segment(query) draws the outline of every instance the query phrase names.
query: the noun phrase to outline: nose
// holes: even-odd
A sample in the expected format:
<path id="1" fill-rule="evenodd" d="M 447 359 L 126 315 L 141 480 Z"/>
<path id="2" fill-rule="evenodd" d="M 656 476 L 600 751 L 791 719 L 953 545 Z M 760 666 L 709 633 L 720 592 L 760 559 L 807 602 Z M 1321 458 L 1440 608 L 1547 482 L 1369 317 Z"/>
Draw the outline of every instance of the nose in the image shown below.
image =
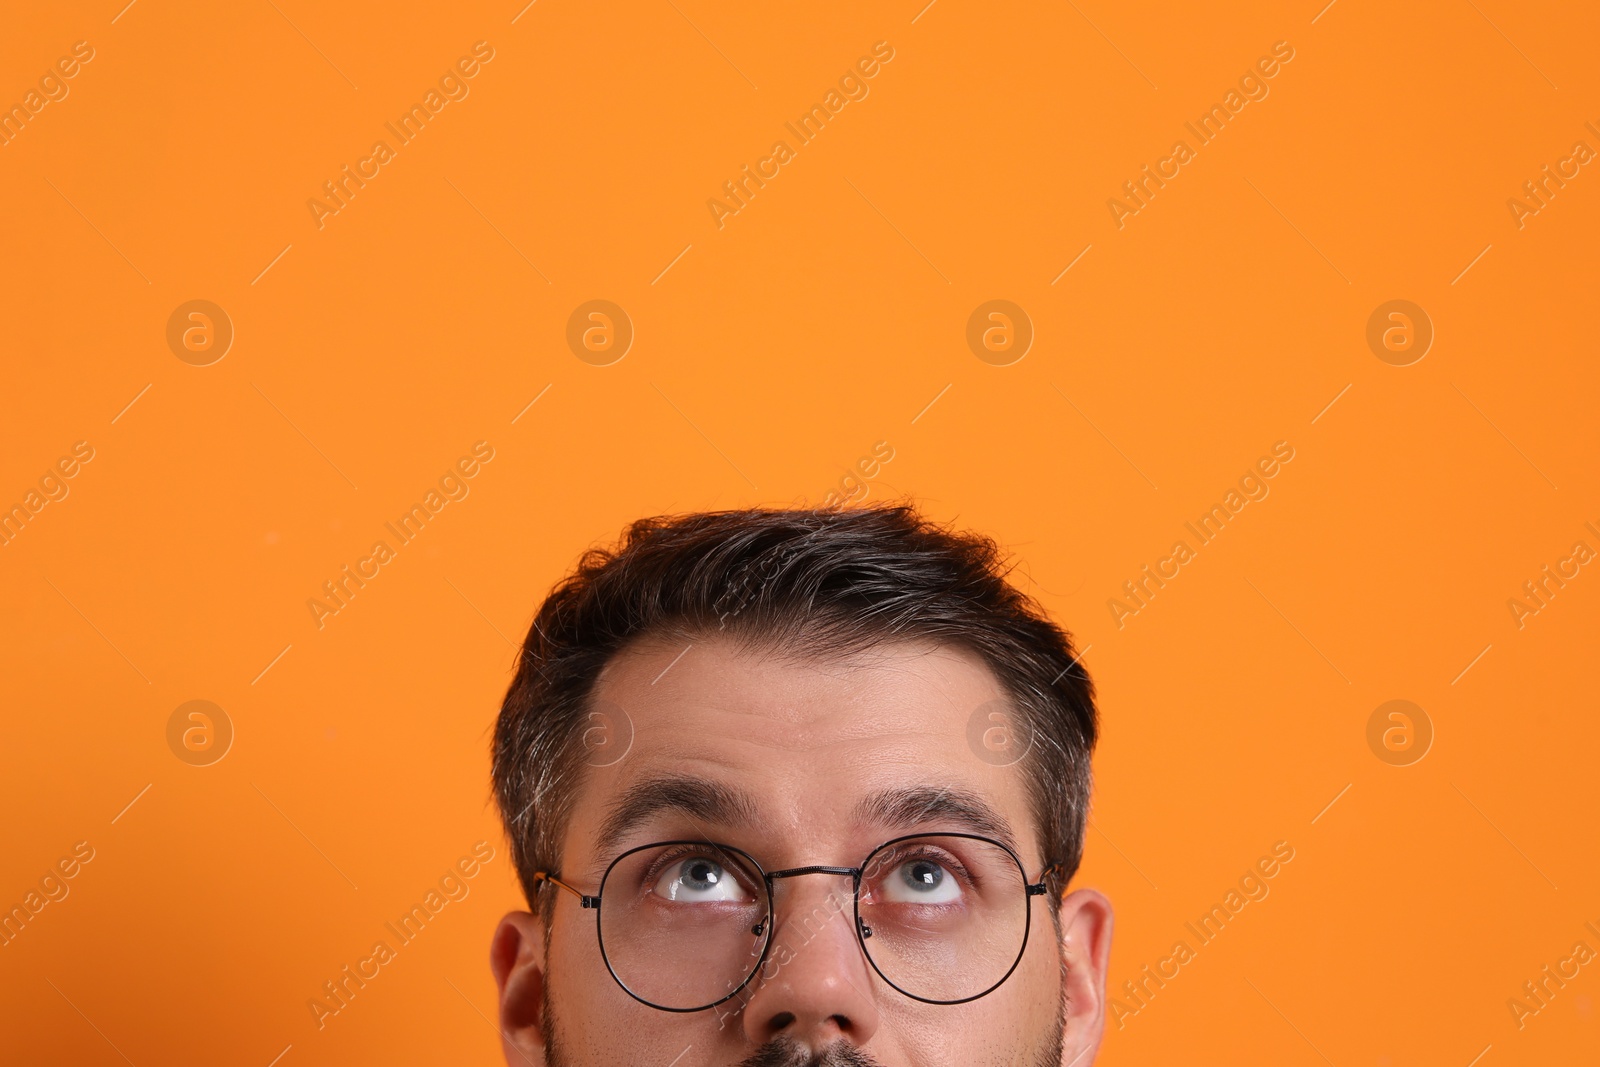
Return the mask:
<path id="1" fill-rule="evenodd" d="M 744 1001 L 743 1024 L 747 1038 L 759 1046 L 782 1036 L 807 1047 L 814 1055 L 842 1039 L 859 1047 L 875 1034 L 879 1021 L 872 976 L 853 927 L 855 920 L 851 880 L 838 874 L 778 880 L 774 886 L 775 925 L 767 958 L 751 982 L 752 991 Z"/>

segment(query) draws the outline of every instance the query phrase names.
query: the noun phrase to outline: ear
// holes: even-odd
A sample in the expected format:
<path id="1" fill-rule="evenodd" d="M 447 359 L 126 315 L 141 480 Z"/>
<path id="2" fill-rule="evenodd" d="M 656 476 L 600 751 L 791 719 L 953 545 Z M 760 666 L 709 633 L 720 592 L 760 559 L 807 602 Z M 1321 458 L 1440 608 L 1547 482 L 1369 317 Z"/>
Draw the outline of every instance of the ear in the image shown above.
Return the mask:
<path id="1" fill-rule="evenodd" d="M 1060 905 L 1063 956 L 1066 968 L 1066 1026 L 1063 1044 L 1063 1065 L 1092 1063 L 1103 1037 L 1107 1003 L 1106 986 L 1113 925 L 1112 907 L 1104 895 L 1095 889 L 1078 889 L 1064 896 Z"/>
<path id="2" fill-rule="evenodd" d="M 490 964 L 499 992 L 499 1025 L 506 1062 L 513 1067 L 545 1067 L 542 1019 L 545 997 L 545 946 L 543 924 L 534 914 L 514 910 L 503 917 L 493 937 L 490 953 Z"/>

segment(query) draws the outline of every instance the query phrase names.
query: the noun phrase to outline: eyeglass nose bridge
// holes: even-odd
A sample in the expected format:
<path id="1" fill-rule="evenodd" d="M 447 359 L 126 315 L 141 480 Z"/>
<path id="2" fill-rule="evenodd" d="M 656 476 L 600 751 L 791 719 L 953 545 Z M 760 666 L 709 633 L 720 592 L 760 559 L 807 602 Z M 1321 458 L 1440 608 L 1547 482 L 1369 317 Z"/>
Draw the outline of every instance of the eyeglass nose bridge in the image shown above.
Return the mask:
<path id="1" fill-rule="evenodd" d="M 768 915 L 752 927 L 752 933 L 757 936 L 761 936 L 772 917 L 771 910 L 775 910 L 774 891 L 775 879 L 795 877 L 814 874 L 823 874 L 852 877 L 852 894 L 857 894 L 864 867 L 844 867 L 821 865 L 811 865 L 763 873 L 768 900 L 773 905 Z M 868 938 L 872 936 L 871 930 L 857 917 L 857 923 L 861 938 Z"/>

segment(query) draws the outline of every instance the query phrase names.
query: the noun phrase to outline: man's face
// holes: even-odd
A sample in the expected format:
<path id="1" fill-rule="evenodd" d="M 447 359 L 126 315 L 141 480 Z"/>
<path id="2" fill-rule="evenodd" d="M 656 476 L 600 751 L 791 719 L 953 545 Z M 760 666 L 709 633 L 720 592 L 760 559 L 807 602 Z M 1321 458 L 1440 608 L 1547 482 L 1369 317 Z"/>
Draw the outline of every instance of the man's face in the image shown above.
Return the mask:
<path id="1" fill-rule="evenodd" d="M 925 643 L 895 643 L 851 659 L 819 658 L 797 664 L 737 650 L 714 637 L 687 646 L 648 641 L 614 658 L 600 675 L 593 698 L 610 720 L 577 794 L 559 875 L 584 893 L 596 894 L 607 865 L 624 850 L 662 840 L 710 840 L 741 848 L 769 871 L 815 865 L 857 868 L 875 847 L 893 838 L 917 833 L 1010 833 L 1029 882 L 1043 871 L 1022 763 L 1005 766 L 980 758 L 967 741 L 974 709 L 1005 697 L 990 669 L 969 652 Z M 738 996 L 707 1010 L 673 1014 L 631 998 L 609 974 L 596 937 L 596 914 L 560 890 L 549 931 L 528 912 L 511 913 L 502 923 L 493 948 L 508 1063 L 562 1067 L 710 1065 L 717 1067 L 937 1067 L 978 1064 L 1035 1067 L 1088 1064 L 1101 1034 L 1111 913 L 1100 894 L 1080 889 L 1061 902 L 1027 897 L 1031 926 L 1023 956 L 1007 980 L 987 996 L 956 1005 L 920 1003 L 887 984 L 869 963 L 853 928 L 850 876 L 817 874 L 778 879 L 768 960 Z M 614 814 L 646 782 L 678 781 L 619 827 Z M 743 799 L 737 811 L 719 813 L 691 799 L 706 784 Z M 874 799 L 925 797 L 889 815 L 871 813 Z M 615 917 L 629 901 L 608 884 L 603 905 Z M 621 834 L 604 850 L 595 847 L 608 819 Z M 658 967 L 693 966 L 675 952 L 662 952 Z M 1061 907 L 1061 941 L 1048 909 Z"/>

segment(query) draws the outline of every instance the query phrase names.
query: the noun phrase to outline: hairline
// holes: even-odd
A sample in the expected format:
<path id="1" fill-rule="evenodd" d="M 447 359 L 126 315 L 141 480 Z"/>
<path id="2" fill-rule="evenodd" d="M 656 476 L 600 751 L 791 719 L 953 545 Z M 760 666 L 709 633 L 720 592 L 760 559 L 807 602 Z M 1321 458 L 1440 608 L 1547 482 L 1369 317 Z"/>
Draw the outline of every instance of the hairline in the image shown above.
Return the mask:
<path id="1" fill-rule="evenodd" d="M 885 625 L 868 627 L 869 639 L 856 634 L 841 644 L 826 629 L 826 617 L 803 617 L 798 629 L 789 631 L 741 626 L 718 630 L 686 619 L 666 618 L 634 634 L 606 656 L 594 673 L 594 683 L 583 698 L 580 715 L 591 713 L 598 700 L 599 683 L 625 655 L 675 646 L 678 641 L 698 642 L 725 636 L 741 651 L 767 653 L 795 663 L 811 664 L 830 656 L 839 656 L 846 665 L 855 666 L 878 652 L 895 647 L 915 647 L 966 654 L 981 666 L 1000 694 L 1014 709 L 1031 715 L 981 648 L 959 639 L 915 632 L 895 633 Z M 1028 773 L 1022 788 L 1024 806 L 1033 825 L 1031 837 L 1044 866 L 1063 862 L 1064 857 L 1054 856 L 1055 843 L 1046 836 L 1047 821 L 1036 786 L 1040 771 L 1033 763 L 1042 756 L 1031 750 L 1016 766 Z M 573 804 L 560 813 L 559 825 L 549 826 L 551 864 L 564 863 L 577 813 Z M 626 789 L 607 804 L 609 811 L 597 836 L 596 854 L 588 866 L 604 869 L 598 854 L 604 849 L 608 823 L 618 814 L 614 809 L 625 802 Z M 574 800 L 590 782 L 589 767 L 579 759 L 572 760 L 568 785 Z M 1016 853 L 1021 836 L 1014 829 L 1009 838 L 998 838 Z"/>

